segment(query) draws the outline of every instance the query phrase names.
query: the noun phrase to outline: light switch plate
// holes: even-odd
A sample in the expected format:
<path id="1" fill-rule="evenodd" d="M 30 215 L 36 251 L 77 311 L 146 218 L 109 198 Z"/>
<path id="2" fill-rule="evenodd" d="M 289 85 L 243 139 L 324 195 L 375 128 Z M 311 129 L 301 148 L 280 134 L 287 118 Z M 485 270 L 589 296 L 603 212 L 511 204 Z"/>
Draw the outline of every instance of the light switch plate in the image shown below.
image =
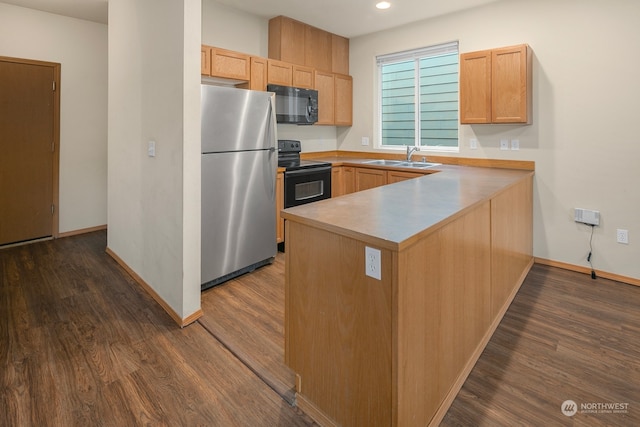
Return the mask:
<path id="1" fill-rule="evenodd" d="M 369 144 L 369 138 L 367 137 L 362 137 L 361 140 L 361 145 L 364 146 L 368 146 Z"/>
<path id="2" fill-rule="evenodd" d="M 501 139 L 500 144 L 500 150 L 509 150 L 509 140 L 507 139 Z"/>
<path id="3" fill-rule="evenodd" d="M 155 157 L 156 153 L 156 142 L 152 140 L 148 141 L 148 156 L 151 157 Z"/>

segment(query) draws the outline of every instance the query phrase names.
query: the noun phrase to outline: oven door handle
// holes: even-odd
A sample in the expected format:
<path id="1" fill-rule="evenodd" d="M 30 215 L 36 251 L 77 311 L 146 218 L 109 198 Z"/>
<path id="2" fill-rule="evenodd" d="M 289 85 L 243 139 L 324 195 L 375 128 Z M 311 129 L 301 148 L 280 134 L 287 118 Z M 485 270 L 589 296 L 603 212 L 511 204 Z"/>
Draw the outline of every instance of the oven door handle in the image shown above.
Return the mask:
<path id="1" fill-rule="evenodd" d="M 324 167 L 315 167 L 290 171 L 285 171 L 285 176 L 291 176 L 289 177 L 305 175 L 314 174 L 318 173 L 331 172 L 331 166 L 326 166 Z"/>

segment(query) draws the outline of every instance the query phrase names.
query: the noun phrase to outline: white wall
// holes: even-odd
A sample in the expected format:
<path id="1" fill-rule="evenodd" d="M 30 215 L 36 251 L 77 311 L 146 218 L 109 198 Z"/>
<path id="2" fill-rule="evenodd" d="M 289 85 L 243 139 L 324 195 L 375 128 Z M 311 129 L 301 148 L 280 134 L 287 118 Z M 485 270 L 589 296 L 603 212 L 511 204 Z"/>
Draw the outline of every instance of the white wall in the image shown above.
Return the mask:
<path id="1" fill-rule="evenodd" d="M 257 56 L 268 57 L 268 19 L 237 10 L 212 0 L 202 0 L 202 44 L 209 45 Z"/>
<path id="2" fill-rule="evenodd" d="M 183 319 L 200 309 L 200 110 L 199 71 L 200 30 L 200 0 L 109 0 L 109 10 L 108 207 L 108 247 L 150 286 Z M 150 140 L 156 141 L 156 157 L 147 157 L 147 145 Z"/>
<path id="3" fill-rule="evenodd" d="M 59 200 L 59 231 L 62 233 L 107 224 L 107 214 L 107 25 L 95 23 L 0 3 L 0 56 L 13 57 L 61 63 L 60 165 Z"/>
<path id="4" fill-rule="evenodd" d="M 221 4 L 213 0 L 202 0 L 202 43 L 208 45 L 232 50 L 256 56 L 268 57 L 268 19 L 237 10 Z M 277 138 L 301 140 L 302 152 L 332 151 L 337 149 L 337 138 L 336 133 L 338 128 L 334 126 L 303 126 L 279 124 Z"/>
<path id="5" fill-rule="evenodd" d="M 640 84 L 637 76 L 640 58 L 636 53 L 640 42 L 637 19 L 640 14 L 640 2 L 633 0 L 548 0 L 522 1 L 508 0 L 383 32 L 350 39 L 350 69 L 354 83 L 354 126 L 339 133 L 339 148 L 345 150 L 361 150 L 361 136 L 370 136 L 375 145 L 378 141 L 376 126 L 376 55 L 459 39 L 461 52 L 528 43 L 534 51 L 533 124 L 529 126 L 501 125 L 460 125 L 460 157 L 532 160 L 536 162 L 534 221 L 534 255 L 541 258 L 587 266 L 590 227 L 573 222 L 573 207 L 601 210 L 601 225 L 595 229 L 593 262 L 596 269 L 633 278 L 640 279 L 640 224 L 637 213 L 640 207 L 637 185 L 640 180 L 640 140 L 633 130 L 640 110 Z M 520 139 L 520 151 L 499 151 L 500 138 Z M 629 229 L 630 245 L 616 244 L 616 228 Z M 469 140 L 472 136 L 480 141 L 478 150 L 469 150 Z"/>

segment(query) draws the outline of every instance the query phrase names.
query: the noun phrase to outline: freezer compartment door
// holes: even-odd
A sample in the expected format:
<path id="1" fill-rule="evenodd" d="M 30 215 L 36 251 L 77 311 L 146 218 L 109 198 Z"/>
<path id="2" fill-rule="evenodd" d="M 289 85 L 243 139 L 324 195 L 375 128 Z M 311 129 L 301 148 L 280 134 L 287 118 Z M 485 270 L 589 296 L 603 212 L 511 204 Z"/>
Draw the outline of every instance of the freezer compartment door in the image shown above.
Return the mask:
<path id="1" fill-rule="evenodd" d="M 275 256 L 277 252 L 275 209 L 275 183 L 277 160 L 277 152 L 270 150 L 260 151 L 206 154 L 202 156 L 202 283 L 204 284 Z"/>
<path id="2" fill-rule="evenodd" d="M 270 93 L 233 88 L 201 85 L 201 135 L 202 153 L 266 149 L 271 148 L 276 148 L 276 127 L 274 94 Z"/>

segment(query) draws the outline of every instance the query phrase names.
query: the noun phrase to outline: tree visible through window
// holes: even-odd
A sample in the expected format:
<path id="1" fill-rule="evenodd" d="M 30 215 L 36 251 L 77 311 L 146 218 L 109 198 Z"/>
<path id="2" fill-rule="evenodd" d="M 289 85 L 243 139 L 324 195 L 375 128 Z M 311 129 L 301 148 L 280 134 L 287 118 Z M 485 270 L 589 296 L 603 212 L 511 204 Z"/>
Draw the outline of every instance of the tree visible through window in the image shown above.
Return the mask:
<path id="1" fill-rule="evenodd" d="M 377 57 L 380 87 L 380 114 L 381 138 L 383 146 L 419 146 L 424 148 L 449 149 L 458 148 L 458 42 L 446 44 Z"/>

